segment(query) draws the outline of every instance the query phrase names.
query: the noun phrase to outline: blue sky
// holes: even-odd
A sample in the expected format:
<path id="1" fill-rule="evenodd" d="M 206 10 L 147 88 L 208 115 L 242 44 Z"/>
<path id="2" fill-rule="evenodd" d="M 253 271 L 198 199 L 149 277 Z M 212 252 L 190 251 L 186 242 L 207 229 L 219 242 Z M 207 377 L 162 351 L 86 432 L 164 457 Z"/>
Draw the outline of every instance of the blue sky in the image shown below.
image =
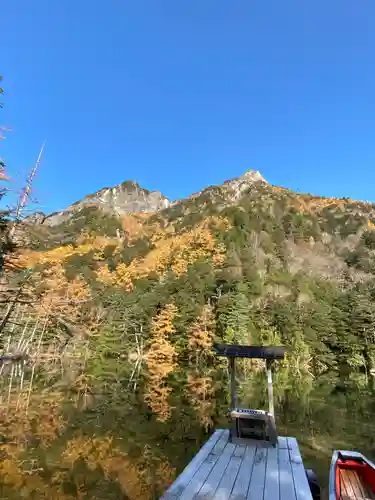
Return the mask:
<path id="1" fill-rule="evenodd" d="M 271 183 L 317 194 L 375 200 L 375 0 L 105 0 L 18 0 L 1 3 L 0 74 L 4 75 L 5 107 L 0 113 L 0 123 L 11 127 L 12 131 L 0 147 L 18 187 L 33 163 L 43 140 L 47 140 L 44 158 L 36 181 L 34 195 L 44 211 L 57 210 L 95 190 L 131 179 L 150 189 L 158 189 L 171 199 L 183 197 L 207 185 L 222 182 L 251 168 L 259 170 Z"/>

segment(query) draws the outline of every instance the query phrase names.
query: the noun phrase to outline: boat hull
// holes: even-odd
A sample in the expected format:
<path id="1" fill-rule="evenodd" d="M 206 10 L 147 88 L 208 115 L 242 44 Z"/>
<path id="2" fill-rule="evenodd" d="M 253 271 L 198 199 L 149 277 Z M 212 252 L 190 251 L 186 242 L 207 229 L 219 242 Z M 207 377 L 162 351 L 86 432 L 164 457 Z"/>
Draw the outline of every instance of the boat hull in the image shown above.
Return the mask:
<path id="1" fill-rule="evenodd" d="M 329 483 L 329 500 L 375 500 L 375 464 L 370 461 L 360 453 L 356 452 L 339 450 L 333 453 L 331 463 Z"/>

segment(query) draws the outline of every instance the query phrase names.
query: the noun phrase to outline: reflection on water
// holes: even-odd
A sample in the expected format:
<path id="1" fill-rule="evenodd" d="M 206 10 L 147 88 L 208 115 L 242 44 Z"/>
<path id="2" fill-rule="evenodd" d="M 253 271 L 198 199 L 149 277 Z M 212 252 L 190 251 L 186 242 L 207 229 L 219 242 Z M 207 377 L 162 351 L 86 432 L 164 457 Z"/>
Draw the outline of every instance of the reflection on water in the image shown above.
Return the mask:
<path id="1" fill-rule="evenodd" d="M 70 366 L 67 362 L 67 353 L 61 358 L 38 360 L 24 360 L 2 363 L 0 369 L 1 453 L 0 472 L 2 480 L 1 498 L 15 499 L 24 496 L 28 498 L 85 499 L 142 499 L 157 498 L 197 451 L 214 427 L 227 425 L 228 394 L 227 371 L 222 365 L 209 373 L 199 373 L 195 367 L 181 369 L 170 383 L 168 396 L 170 419 L 164 422 L 155 418 L 143 396 L 147 386 L 140 373 L 137 390 L 126 380 L 93 392 L 94 382 L 83 370 L 85 355 L 81 345 L 79 357 L 73 348 L 70 352 Z M 340 379 L 335 373 L 316 378 L 306 374 L 300 377 L 292 377 L 280 368 L 275 375 L 275 404 L 279 434 L 296 436 L 299 441 L 306 466 L 315 469 L 323 485 L 327 484 L 330 459 L 333 449 L 353 449 L 361 451 L 370 458 L 375 456 L 375 422 L 373 416 L 375 408 L 373 378 L 357 373 Z M 263 373 L 246 369 L 240 374 L 239 395 L 241 405 L 252 408 L 267 408 L 265 380 Z M 128 379 L 132 376 L 133 368 L 129 364 Z"/>
<path id="2" fill-rule="evenodd" d="M 284 432 L 295 435 L 299 441 L 305 462 L 305 466 L 313 468 L 318 474 L 323 485 L 327 485 L 330 460 L 333 449 L 350 449 L 359 451 L 373 459 L 375 455 L 375 421 L 373 417 L 375 409 L 374 390 L 372 378 L 366 380 L 366 376 L 355 376 L 345 379 L 339 379 L 333 375 L 328 375 L 315 380 L 312 389 L 307 398 L 303 399 L 292 394 L 285 397 L 278 408 L 279 426 Z"/>
<path id="3" fill-rule="evenodd" d="M 361 373 L 353 373 L 341 378 L 335 373 L 328 373 L 323 376 L 315 378 L 311 376 L 291 377 L 287 380 L 283 379 L 282 370 L 275 376 L 276 419 L 279 434 L 294 436 L 298 439 L 306 468 L 311 468 L 316 471 L 325 490 L 328 484 L 328 476 L 331 457 L 333 449 L 351 449 L 359 451 L 371 458 L 375 458 L 375 421 L 374 417 L 375 403 L 374 378 Z M 243 401 L 246 406 L 261 404 L 266 407 L 265 390 L 264 383 L 254 384 L 251 378 L 242 385 Z"/>

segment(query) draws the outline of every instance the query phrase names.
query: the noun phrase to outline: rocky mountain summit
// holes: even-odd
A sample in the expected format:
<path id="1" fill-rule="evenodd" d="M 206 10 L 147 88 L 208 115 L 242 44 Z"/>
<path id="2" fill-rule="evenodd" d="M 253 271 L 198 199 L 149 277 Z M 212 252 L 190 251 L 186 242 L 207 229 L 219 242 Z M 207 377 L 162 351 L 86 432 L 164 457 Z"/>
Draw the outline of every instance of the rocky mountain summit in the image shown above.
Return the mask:
<path id="1" fill-rule="evenodd" d="M 126 181 L 116 186 L 104 188 L 92 194 L 88 195 L 81 200 L 74 203 L 64 210 L 60 212 L 56 212 L 41 219 L 39 213 L 36 222 L 41 222 L 46 225 L 53 226 L 60 224 L 68 219 L 73 215 L 85 208 L 97 208 L 110 215 L 122 215 L 130 213 L 153 212 L 170 207 L 170 201 L 158 191 L 150 191 L 141 187 L 136 181 Z"/>
<path id="2" fill-rule="evenodd" d="M 226 193 L 231 195 L 230 197 L 234 199 L 238 199 L 241 195 L 251 187 L 258 184 L 268 184 L 264 178 L 259 171 L 247 170 L 242 176 L 228 180 L 224 181 L 224 183 L 220 185 L 215 186 L 215 188 L 222 188 Z M 188 198 L 194 198 L 199 196 L 203 193 L 208 192 L 212 189 L 212 186 L 209 186 L 198 192 L 193 194 Z M 184 200 L 178 200 L 174 203 L 177 203 Z"/>
<path id="3" fill-rule="evenodd" d="M 56 226 L 68 220 L 74 215 L 86 208 L 94 208 L 102 210 L 105 214 L 119 216 L 130 213 L 151 213 L 166 209 L 173 205 L 178 204 L 181 200 L 171 201 L 158 191 L 150 191 L 142 187 L 136 181 L 126 181 L 114 187 L 106 187 L 92 194 L 86 196 L 81 200 L 74 203 L 62 211 L 46 215 L 40 212 L 34 214 L 28 218 L 28 222 L 50 226 Z M 221 186 L 224 190 L 228 192 L 229 198 L 233 201 L 240 198 L 243 193 L 253 185 L 259 183 L 268 184 L 259 171 L 247 170 L 242 176 L 224 182 Z M 195 198 L 211 188 L 206 188 L 201 191 L 193 194 L 188 198 Z"/>

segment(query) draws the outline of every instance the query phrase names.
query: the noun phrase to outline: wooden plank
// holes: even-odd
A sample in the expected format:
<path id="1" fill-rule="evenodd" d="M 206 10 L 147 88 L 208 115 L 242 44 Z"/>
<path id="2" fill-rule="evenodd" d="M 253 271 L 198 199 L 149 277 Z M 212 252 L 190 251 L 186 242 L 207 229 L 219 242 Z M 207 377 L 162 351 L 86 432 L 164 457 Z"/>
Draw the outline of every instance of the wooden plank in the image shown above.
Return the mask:
<path id="1" fill-rule="evenodd" d="M 292 470 L 289 453 L 289 449 L 282 449 L 278 448 L 279 472 L 280 496 L 280 500 L 295 500 L 296 498 Z"/>
<path id="2" fill-rule="evenodd" d="M 237 457 L 242 457 L 246 454 L 245 453 L 247 447 L 246 444 L 238 444 L 236 447 L 235 451 L 234 451 L 233 455 Z"/>
<path id="3" fill-rule="evenodd" d="M 344 480 L 342 479 L 341 470 L 339 474 L 340 478 L 340 500 L 350 500 L 350 498 L 347 492 Z"/>
<path id="4" fill-rule="evenodd" d="M 229 358 L 230 370 L 230 383 L 231 401 L 231 405 L 232 409 L 236 408 L 236 369 L 235 358 L 233 357 Z"/>
<path id="5" fill-rule="evenodd" d="M 264 491 L 263 500 L 279 500 L 279 477 L 278 454 L 278 448 L 269 448 L 268 450 L 266 467 L 265 478 Z"/>
<path id="6" fill-rule="evenodd" d="M 299 449 L 298 444 L 296 439 L 292 437 L 287 437 L 291 464 L 296 497 L 297 500 L 313 500 L 302 460 Z"/>
<path id="7" fill-rule="evenodd" d="M 239 470 L 233 489 L 231 493 L 230 500 L 246 500 L 248 490 L 252 474 L 253 467 L 256 448 L 255 446 L 246 446 L 244 457 Z"/>
<path id="8" fill-rule="evenodd" d="M 281 449 L 288 449 L 287 437 L 285 437 L 279 436 L 277 441 L 277 447 Z"/>
<path id="9" fill-rule="evenodd" d="M 233 344 L 220 344 L 216 343 L 212 346 L 216 352 L 216 355 L 220 356 L 233 357 L 257 358 L 264 359 L 283 359 L 287 348 L 280 346 L 249 346 Z"/>
<path id="10" fill-rule="evenodd" d="M 363 490 L 361 482 L 359 477 L 357 471 L 352 470 L 348 470 L 348 476 L 356 499 L 366 499 L 367 495 L 365 490 Z"/>
<path id="11" fill-rule="evenodd" d="M 196 497 L 196 495 L 199 491 L 219 458 L 223 450 L 228 442 L 229 435 L 229 431 L 225 430 L 219 440 L 199 468 L 185 489 L 178 498 L 181 500 L 191 500 Z"/>
<path id="12" fill-rule="evenodd" d="M 340 470 L 340 478 L 341 496 L 341 500 L 356 500 L 354 499 L 356 498 L 351 495 L 350 489 L 348 489 L 348 482 L 346 476 L 346 471 L 344 470 Z"/>
<path id="13" fill-rule="evenodd" d="M 202 447 L 193 459 L 181 473 L 167 491 L 166 491 L 161 500 L 171 500 L 178 497 L 184 489 L 189 483 L 204 461 L 208 456 L 224 433 L 224 429 L 217 429 L 212 435 L 209 439 Z"/>
<path id="14" fill-rule="evenodd" d="M 225 472 L 228 466 L 235 449 L 236 445 L 232 443 L 227 443 L 221 455 L 215 464 L 207 478 L 199 491 L 198 495 L 194 496 L 198 500 L 208 500 L 213 499 L 214 495 Z"/>
<path id="15" fill-rule="evenodd" d="M 348 497 L 354 500 L 357 498 L 353 489 L 350 479 L 350 471 L 346 469 L 341 469 L 340 471 L 341 477 L 341 481 L 345 486 L 346 492 Z"/>
<path id="16" fill-rule="evenodd" d="M 340 500 L 350 500 L 350 496 L 348 494 L 345 487 L 345 484 L 341 477 L 341 473 L 340 476 Z"/>
<path id="17" fill-rule="evenodd" d="M 247 499 L 252 500 L 259 499 L 263 499 L 264 488 L 266 467 L 267 457 L 267 453 L 270 448 L 257 448 L 255 455 L 253 469 L 250 484 L 247 496 Z"/>
<path id="18" fill-rule="evenodd" d="M 220 481 L 219 485 L 217 489 L 213 498 L 216 500 L 227 500 L 229 499 L 243 460 L 246 448 L 246 445 L 237 445 L 231 458 L 228 466 Z"/>

